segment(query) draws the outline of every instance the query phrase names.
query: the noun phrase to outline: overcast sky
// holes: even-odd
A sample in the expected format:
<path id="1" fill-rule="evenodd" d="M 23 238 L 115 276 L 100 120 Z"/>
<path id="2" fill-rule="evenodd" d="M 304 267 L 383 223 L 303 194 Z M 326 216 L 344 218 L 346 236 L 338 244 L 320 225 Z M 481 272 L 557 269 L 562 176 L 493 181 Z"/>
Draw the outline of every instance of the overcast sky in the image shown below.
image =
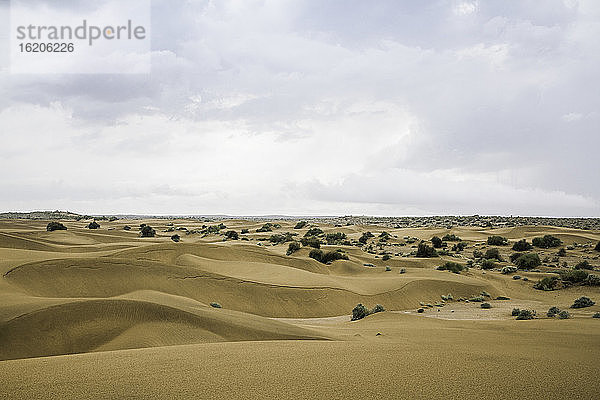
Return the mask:
<path id="1" fill-rule="evenodd" d="M 600 2 L 595 0 L 467 1 L 283 1 L 188 1 L 154 0 L 152 11 L 152 72 L 148 75 L 11 75 L 4 56 L 0 77 L 0 211 L 58 209 L 86 213 L 191 214 L 390 215 L 477 214 L 573 216 L 600 216 Z M 5 50 L 7 33 L 0 35 Z M 6 16 L 7 1 L 0 2 Z"/>

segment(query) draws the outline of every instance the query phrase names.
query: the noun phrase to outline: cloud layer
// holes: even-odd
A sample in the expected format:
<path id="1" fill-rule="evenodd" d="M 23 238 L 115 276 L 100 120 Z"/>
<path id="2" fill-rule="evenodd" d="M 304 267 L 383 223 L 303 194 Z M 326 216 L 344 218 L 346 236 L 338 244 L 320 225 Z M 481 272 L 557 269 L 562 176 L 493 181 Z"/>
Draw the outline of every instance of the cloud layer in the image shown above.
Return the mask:
<path id="1" fill-rule="evenodd" d="M 0 197 L 1 210 L 62 209 L 91 213 L 298 214 L 486 214 L 596 216 L 600 215 L 600 168 L 594 154 L 600 146 L 600 82 L 596 77 L 600 66 L 600 7 L 596 1 L 496 1 L 378 2 L 376 6 L 365 1 L 203 1 L 173 2 L 153 1 L 151 75 L 10 75 L 5 67 L 0 74 L 0 178 L 5 189 Z"/>

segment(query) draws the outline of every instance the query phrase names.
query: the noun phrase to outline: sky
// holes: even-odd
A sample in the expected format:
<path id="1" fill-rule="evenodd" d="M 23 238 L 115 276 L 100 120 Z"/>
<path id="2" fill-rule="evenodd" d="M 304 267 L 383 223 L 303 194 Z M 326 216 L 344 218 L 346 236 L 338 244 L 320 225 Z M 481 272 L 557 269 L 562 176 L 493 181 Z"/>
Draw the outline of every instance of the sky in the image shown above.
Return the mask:
<path id="1" fill-rule="evenodd" d="M 6 31 L 0 34 L 0 211 L 65 210 L 90 214 L 369 215 L 467 215 L 600 216 L 600 2 L 593 0 L 453 1 L 262 0 L 202 1 L 152 0 L 150 74 L 10 74 Z M 7 27 L 9 1 L 0 0 L 0 26 Z M 61 7 L 85 7 L 84 2 L 60 1 Z"/>

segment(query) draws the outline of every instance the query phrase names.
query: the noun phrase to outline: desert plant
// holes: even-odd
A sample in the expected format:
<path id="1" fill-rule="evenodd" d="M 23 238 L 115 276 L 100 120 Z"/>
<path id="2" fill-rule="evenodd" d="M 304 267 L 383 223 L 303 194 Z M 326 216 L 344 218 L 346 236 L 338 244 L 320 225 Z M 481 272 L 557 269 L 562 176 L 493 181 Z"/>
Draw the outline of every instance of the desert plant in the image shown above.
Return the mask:
<path id="1" fill-rule="evenodd" d="M 321 248 L 320 247 L 321 242 L 318 237 L 314 236 L 308 236 L 310 237 L 305 237 L 300 240 L 303 246 L 313 247 L 313 248 L 317 249 Z"/>
<path id="2" fill-rule="evenodd" d="M 558 250 L 560 251 L 557 252 L 557 256 L 562 257 L 566 256 L 566 251 L 564 247 Z"/>
<path id="3" fill-rule="evenodd" d="M 534 247 L 524 239 L 521 239 L 513 244 L 512 250 L 517 251 L 528 251 L 532 249 Z"/>
<path id="4" fill-rule="evenodd" d="M 370 311 L 370 314 L 374 314 L 376 313 L 385 311 L 385 309 L 382 305 L 378 304 Z"/>
<path id="5" fill-rule="evenodd" d="M 593 318 L 600 318 L 600 312 L 596 312 L 592 317 Z"/>
<path id="6" fill-rule="evenodd" d="M 367 231 L 368 232 L 364 232 L 359 239 L 359 242 L 363 244 L 366 244 L 369 238 L 375 237 L 374 236 L 371 232 Z"/>
<path id="7" fill-rule="evenodd" d="M 437 253 L 434 248 L 433 248 L 425 243 L 426 242 L 421 242 L 418 246 L 416 257 L 423 258 L 428 258 L 437 257 Z"/>
<path id="8" fill-rule="evenodd" d="M 309 257 L 314 259 L 324 264 L 326 264 L 338 260 L 343 259 L 348 260 L 348 256 L 341 251 L 340 250 L 325 252 L 319 249 L 314 249 L 309 253 Z"/>
<path id="9" fill-rule="evenodd" d="M 485 302 L 480 305 L 480 307 L 483 309 L 488 309 L 492 308 L 491 304 L 486 302 Z"/>
<path id="10" fill-rule="evenodd" d="M 100 224 L 99 224 L 95 221 L 93 221 L 87 225 L 87 228 L 90 229 L 98 229 L 100 228 Z"/>
<path id="11" fill-rule="evenodd" d="M 560 319 L 569 319 L 571 317 L 569 312 L 565 310 L 563 310 L 558 313 L 559 320 Z"/>
<path id="12" fill-rule="evenodd" d="M 346 241 L 346 234 L 339 232 L 335 232 L 337 233 L 330 233 L 326 234 L 325 239 L 328 245 L 337 245 L 341 244 L 345 239 Z"/>
<path id="13" fill-rule="evenodd" d="M 270 236 L 268 240 L 272 243 L 276 244 L 280 244 L 288 242 L 293 240 L 293 236 L 295 235 L 288 232 L 286 232 L 282 234 L 275 234 Z"/>
<path id="14" fill-rule="evenodd" d="M 225 233 L 225 237 L 228 239 L 233 240 L 237 240 L 239 239 L 239 235 L 236 231 L 230 230 Z"/>
<path id="15" fill-rule="evenodd" d="M 593 274 L 588 274 L 585 284 L 591 286 L 600 286 L 600 276 Z"/>
<path id="16" fill-rule="evenodd" d="M 301 247 L 299 242 L 293 241 L 289 243 L 287 251 L 286 250 L 286 255 L 288 255 L 288 256 L 299 250 L 300 250 Z"/>
<path id="17" fill-rule="evenodd" d="M 131 227 L 127 225 L 126 225 L 122 228 L 126 231 L 130 231 L 131 229 Z"/>
<path id="18" fill-rule="evenodd" d="M 490 245 L 502 246 L 508 244 L 508 240 L 504 237 L 496 235 L 492 235 L 494 236 L 489 236 L 487 240 L 487 244 Z"/>
<path id="19" fill-rule="evenodd" d="M 592 306 L 596 303 L 589 298 L 585 296 L 582 296 L 574 301 L 573 305 L 571 305 L 571 308 L 583 308 Z"/>
<path id="20" fill-rule="evenodd" d="M 460 242 L 462 239 L 454 234 L 447 234 L 442 237 L 443 242 L 444 241 L 453 241 Z"/>
<path id="21" fill-rule="evenodd" d="M 460 242 L 455 244 L 454 244 L 452 248 L 452 251 L 459 252 L 463 251 L 467 246 L 467 243 L 465 242 Z"/>
<path id="22" fill-rule="evenodd" d="M 481 269 L 485 270 L 489 270 L 495 268 L 496 266 L 496 264 L 490 259 L 484 259 L 481 263 Z"/>
<path id="23" fill-rule="evenodd" d="M 58 230 L 67 230 L 67 227 L 61 223 L 56 221 L 51 221 L 53 222 L 48 223 L 46 229 L 49 233 L 50 232 Z"/>
<path id="24" fill-rule="evenodd" d="M 146 225 L 140 229 L 140 236 L 143 237 L 154 237 L 156 233 L 156 232 L 150 225 Z"/>
<path id="25" fill-rule="evenodd" d="M 385 231 L 384 231 L 380 233 L 379 237 L 379 241 L 386 241 L 392 238 L 392 235 Z"/>
<path id="26" fill-rule="evenodd" d="M 439 237 L 435 236 L 433 237 L 432 237 L 431 241 L 434 248 L 441 248 L 443 243 L 441 239 Z"/>
<path id="27" fill-rule="evenodd" d="M 384 254 L 382 258 L 382 261 L 387 261 L 391 259 L 391 256 L 388 254 Z"/>
<path id="28" fill-rule="evenodd" d="M 552 318 L 553 317 L 560 313 L 561 311 L 558 307 L 554 306 L 550 308 L 547 313 L 547 316 Z"/>
<path id="29" fill-rule="evenodd" d="M 404 268 L 400 268 L 399 273 L 402 274 L 406 273 L 406 269 Z"/>
<path id="30" fill-rule="evenodd" d="M 520 255 L 513 261 L 519 269 L 531 269 L 537 267 L 541 265 L 541 261 L 537 253 L 528 253 Z"/>
<path id="31" fill-rule="evenodd" d="M 533 246 L 541 248 L 545 248 L 556 247 L 560 246 L 562 244 L 561 240 L 551 235 L 545 235 L 542 237 L 537 237 L 532 240 L 532 242 Z"/>
<path id="32" fill-rule="evenodd" d="M 549 277 L 545 277 L 539 281 L 534 284 L 533 287 L 535 289 L 547 291 L 550 291 L 555 290 L 559 280 L 557 277 L 553 276 Z"/>
<path id="33" fill-rule="evenodd" d="M 520 312 L 520 309 L 516 308 L 513 308 L 511 315 L 512 316 L 518 316 Z"/>
<path id="34" fill-rule="evenodd" d="M 249 233 L 249 229 L 245 228 L 244 228 L 242 229 L 241 230 L 241 234 L 247 234 Z"/>
<path id="35" fill-rule="evenodd" d="M 299 223 L 298 221 L 294 227 L 294 229 L 300 229 L 304 228 L 307 224 L 307 222 L 305 221 L 299 221 Z"/>
<path id="36" fill-rule="evenodd" d="M 180 240 L 180 236 L 177 234 L 175 234 L 170 237 L 172 241 L 177 242 L 181 241 Z"/>
<path id="37" fill-rule="evenodd" d="M 589 273 L 584 270 L 571 270 L 567 271 L 561 271 L 560 274 L 562 280 L 567 282 L 576 283 L 584 282 L 588 277 Z"/>
<path id="38" fill-rule="evenodd" d="M 444 270 L 452 272 L 458 274 L 460 274 L 461 271 L 465 270 L 466 267 L 461 264 L 454 262 L 449 261 L 444 264 L 445 265 L 439 266 L 436 268 L 439 270 Z"/>
<path id="39" fill-rule="evenodd" d="M 360 303 L 356 305 L 352 311 L 352 316 L 351 321 L 359 320 L 360 319 L 364 318 L 369 315 L 369 311 L 366 306 L 365 306 L 361 303 Z"/>
<path id="40" fill-rule="evenodd" d="M 222 308 L 222 307 L 219 303 L 215 302 L 211 302 L 210 305 L 214 308 Z"/>
<path id="41" fill-rule="evenodd" d="M 513 278 L 513 280 L 517 280 L 521 279 L 521 276 L 519 275 L 514 275 Z"/>
<path id="42" fill-rule="evenodd" d="M 306 237 L 311 236 L 316 236 L 320 235 L 324 233 L 323 230 L 317 227 L 312 227 L 314 228 L 311 228 L 306 232 L 304 236 Z"/>
<path id="43" fill-rule="evenodd" d="M 584 260 L 576 264 L 574 268 L 578 270 L 592 270 L 595 268 L 586 260 Z"/>
<path id="44" fill-rule="evenodd" d="M 600 241 L 596 244 L 595 248 L 595 252 L 596 251 L 600 252 Z"/>
<path id="45" fill-rule="evenodd" d="M 493 248 L 487 250 L 484 256 L 484 258 L 488 260 L 493 259 L 495 259 L 499 261 L 502 261 L 502 259 L 498 250 L 499 249 Z"/>
<path id="46" fill-rule="evenodd" d="M 483 257 L 483 252 L 480 250 L 476 249 L 474 250 L 473 251 L 473 257 L 477 259 Z"/>
<path id="47" fill-rule="evenodd" d="M 258 233 L 271 232 L 273 229 L 274 225 L 271 223 L 264 223 L 262 227 L 257 229 L 256 232 Z"/>
<path id="48" fill-rule="evenodd" d="M 392 270 L 390 266 L 386 266 L 385 269 L 386 272 L 390 272 Z"/>
<path id="49" fill-rule="evenodd" d="M 469 301 L 474 302 L 482 302 L 484 301 L 484 297 L 480 295 L 481 296 L 474 296 L 469 299 Z"/>
<path id="50" fill-rule="evenodd" d="M 523 309 L 525 310 L 519 310 L 516 320 L 533 320 L 536 314 L 535 310 L 527 310 Z"/>

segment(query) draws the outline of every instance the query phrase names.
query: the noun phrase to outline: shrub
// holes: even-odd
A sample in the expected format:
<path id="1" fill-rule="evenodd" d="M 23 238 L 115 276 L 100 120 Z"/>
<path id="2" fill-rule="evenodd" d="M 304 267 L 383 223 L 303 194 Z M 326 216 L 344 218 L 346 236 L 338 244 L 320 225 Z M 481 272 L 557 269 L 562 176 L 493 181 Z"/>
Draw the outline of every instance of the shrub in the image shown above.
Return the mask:
<path id="1" fill-rule="evenodd" d="M 437 257 L 437 253 L 434 248 L 433 248 L 425 243 L 426 242 L 421 242 L 418 246 L 416 257 L 423 258 L 428 258 Z"/>
<path id="2" fill-rule="evenodd" d="M 401 268 L 399 271 L 400 274 L 402 274 L 406 273 L 406 269 L 405 268 Z"/>
<path id="3" fill-rule="evenodd" d="M 140 236 L 143 237 L 154 237 L 156 233 L 154 229 L 149 225 L 145 225 L 145 226 L 141 228 L 140 232 Z"/>
<path id="4" fill-rule="evenodd" d="M 570 317 L 570 313 L 568 311 L 564 310 L 562 312 L 561 310 L 558 314 L 559 319 L 569 319 Z"/>
<path id="5" fill-rule="evenodd" d="M 222 307 L 219 303 L 215 302 L 211 302 L 210 305 L 214 308 L 222 308 Z"/>
<path id="6" fill-rule="evenodd" d="M 473 257 L 476 258 L 482 258 L 483 256 L 483 252 L 480 250 L 477 249 L 473 250 Z"/>
<path id="7" fill-rule="evenodd" d="M 367 231 L 368 232 L 363 233 L 359 239 L 359 242 L 363 244 L 366 244 L 369 238 L 375 237 L 374 236 L 371 232 Z"/>
<path id="8" fill-rule="evenodd" d="M 588 274 L 585 284 L 592 286 L 600 286 L 600 276 L 593 274 Z"/>
<path id="9" fill-rule="evenodd" d="M 270 223 L 265 223 L 262 227 L 256 230 L 257 233 L 270 232 L 273 230 L 274 226 L 274 224 Z"/>
<path id="10" fill-rule="evenodd" d="M 332 262 L 336 260 L 343 259 L 348 260 L 348 256 L 339 250 L 334 251 L 324 252 L 319 249 L 314 249 L 309 253 L 309 257 L 314 259 L 324 264 Z"/>
<path id="11" fill-rule="evenodd" d="M 467 243 L 465 242 L 461 242 L 454 244 L 451 251 L 460 252 L 463 250 L 467 247 Z"/>
<path id="12" fill-rule="evenodd" d="M 564 247 L 560 249 L 559 248 L 559 252 L 558 250 L 557 256 L 562 257 L 566 256 L 566 251 Z"/>
<path id="13" fill-rule="evenodd" d="M 92 229 L 96 229 L 100 228 L 100 224 L 99 224 L 95 221 L 92 222 L 87 225 L 87 228 Z"/>
<path id="14" fill-rule="evenodd" d="M 346 234 L 339 232 L 335 232 L 337 233 L 332 233 L 326 234 L 325 239 L 328 245 L 338 245 L 342 243 L 342 241 L 346 240 Z"/>
<path id="15" fill-rule="evenodd" d="M 520 312 L 520 309 L 516 308 L 513 308 L 511 315 L 512 316 L 518 316 Z"/>
<path id="16" fill-rule="evenodd" d="M 301 239 L 301 242 L 303 246 L 314 247 L 312 248 L 319 249 L 321 243 L 317 236 L 311 236 L 309 237 L 305 237 Z"/>
<path id="17" fill-rule="evenodd" d="M 312 228 L 310 228 L 305 234 L 304 236 L 306 237 L 311 236 L 316 236 L 320 235 L 324 233 L 320 228 L 316 227 Z"/>
<path id="18" fill-rule="evenodd" d="M 385 311 L 385 309 L 382 305 L 378 304 L 370 311 L 370 314 L 374 314 L 376 313 Z"/>
<path id="19" fill-rule="evenodd" d="M 588 277 L 589 274 L 586 271 L 582 270 L 571 270 L 567 271 L 561 271 L 560 274 L 562 280 L 565 281 L 573 283 L 579 283 L 585 281 Z"/>
<path id="20" fill-rule="evenodd" d="M 474 302 L 482 302 L 484 301 L 484 297 L 482 296 L 474 296 L 470 298 L 469 301 Z"/>
<path id="21" fill-rule="evenodd" d="M 485 270 L 489 270 L 492 269 L 496 267 L 496 265 L 492 260 L 488 259 L 484 259 L 481 264 L 481 268 Z"/>
<path id="22" fill-rule="evenodd" d="M 546 277 L 542 279 L 533 285 L 533 288 L 536 289 L 540 290 L 549 291 L 555 290 L 556 286 L 558 283 L 558 278 L 554 276 L 550 277 Z"/>
<path id="23" fill-rule="evenodd" d="M 596 312 L 592 317 L 593 318 L 600 318 L 600 312 Z"/>
<path id="24" fill-rule="evenodd" d="M 535 310 L 519 310 L 516 320 L 530 320 L 534 319 L 536 312 L 535 314 Z"/>
<path id="25" fill-rule="evenodd" d="M 447 261 L 444 265 L 440 266 L 437 267 L 438 270 L 443 270 L 450 271 L 459 275 L 461 271 L 465 269 L 465 267 L 461 264 L 454 262 Z"/>
<path id="26" fill-rule="evenodd" d="M 418 313 L 423 313 L 424 311 L 424 309 L 422 308 L 420 308 L 418 309 L 417 310 Z M 600 313 L 598 313 L 599 314 L 600 316 Z"/>
<path id="27" fill-rule="evenodd" d="M 293 239 L 293 234 L 289 233 L 290 232 L 286 232 L 282 234 L 275 234 L 270 236 L 269 241 L 270 242 L 276 244 L 280 244 L 294 240 Z"/>
<path id="28" fill-rule="evenodd" d="M 385 269 L 386 272 L 390 272 L 392 270 L 390 266 L 386 266 Z"/>
<path id="29" fill-rule="evenodd" d="M 432 237 L 431 241 L 434 248 L 441 248 L 442 246 L 442 239 L 436 236 Z"/>
<path id="30" fill-rule="evenodd" d="M 386 241 L 392 238 L 392 235 L 385 231 L 383 231 L 379 236 L 379 241 Z"/>
<path id="31" fill-rule="evenodd" d="M 446 241 L 455 241 L 460 242 L 462 239 L 454 234 L 447 234 L 441 238 L 443 239 L 441 240 Z"/>
<path id="32" fill-rule="evenodd" d="M 293 241 L 290 244 L 289 242 L 288 248 L 286 252 L 286 256 L 287 254 L 288 256 L 299 250 L 300 250 L 301 247 L 299 242 Z"/>
<path id="33" fill-rule="evenodd" d="M 180 236 L 177 234 L 175 234 L 170 237 L 172 241 L 177 242 L 181 241 L 180 240 Z"/>
<path id="34" fill-rule="evenodd" d="M 352 311 L 352 316 L 351 321 L 359 320 L 360 319 L 364 318 L 369 315 L 369 311 L 366 306 L 365 306 L 361 303 L 360 303 L 356 305 Z"/>
<path id="35" fill-rule="evenodd" d="M 242 229 L 241 230 L 241 234 L 247 234 L 249 233 L 249 229 L 245 228 L 244 228 Z"/>
<path id="36" fill-rule="evenodd" d="M 484 256 L 484 258 L 488 260 L 493 259 L 495 259 L 499 261 L 502 261 L 502 259 L 499 253 L 498 249 L 494 248 L 487 250 Z"/>
<path id="37" fill-rule="evenodd" d="M 512 248 L 512 250 L 517 251 L 528 251 L 532 249 L 534 247 L 524 239 L 522 239 L 516 242 L 515 242 Z"/>
<path id="38" fill-rule="evenodd" d="M 490 245 L 502 246 L 508 244 L 508 240 L 504 237 L 496 235 L 492 235 L 494 236 L 489 236 L 487 240 L 487 244 Z"/>
<path id="39" fill-rule="evenodd" d="M 583 308 L 592 306 L 596 303 L 589 298 L 585 296 L 582 296 L 574 301 L 574 304 L 570 307 L 573 308 Z"/>
<path id="40" fill-rule="evenodd" d="M 307 224 L 307 222 L 305 221 L 299 221 L 299 223 L 298 221 L 294 227 L 294 229 L 300 229 L 304 228 Z"/>
<path id="41" fill-rule="evenodd" d="M 491 304 L 486 302 L 482 303 L 480 307 L 483 309 L 488 309 L 492 308 Z"/>
<path id="42" fill-rule="evenodd" d="M 592 270 L 595 268 L 586 260 L 584 260 L 576 264 L 574 268 L 578 270 Z"/>
<path id="43" fill-rule="evenodd" d="M 237 232 L 232 230 L 225 232 L 225 236 L 227 239 L 234 240 L 238 240 L 239 238 L 239 236 Z"/>
<path id="44" fill-rule="evenodd" d="M 556 247 L 560 246 L 562 244 L 561 240 L 551 235 L 545 235 L 542 237 L 537 237 L 532 240 L 532 242 L 533 246 L 541 248 L 545 248 Z"/>
<path id="45" fill-rule="evenodd" d="M 595 251 L 596 251 L 600 252 L 600 240 L 595 247 Z"/>
<path id="46" fill-rule="evenodd" d="M 382 258 L 382 261 L 387 261 L 391 259 L 391 256 L 388 254 L 384 254 Z"/>
<path id="47" fill-rule="evenodd" d="M 46 229 L 49 233 L 50 232 L 58 230 L 67 230 L 67 227 L 62 224 L 62 223 L 54 221 L 51 221 L 53 222 L 48 223 Z"/>
<path id="48" fill-rule="evenodd" d="M 560 313 L 561 311 L 558 307 L 554 306 L 550 308 L 547 313 L 547 316 L 552 318 L 553 317 Z"/>
<path id="49" fill-rule="evenodd" d="M 131 229 L 131 227 L 127 225 L 126 225 L 122 228 L 126 231 L 130 231 Z"/>
<path id="50" fill-rule="evenodd" d="M 531 269 L 537 267 L 541 265 L 541 261 L 537 253 L 527 253 L 520 255 L 513 261 L 518 268 L 523 269 Z"/>
<path id="51" fill-rule="evenodd" d="M 505 300 L 510 300 L 510 297 L 504 296 L 500 296 L 496 297 L 496 300 L 507 301 Z"/>

